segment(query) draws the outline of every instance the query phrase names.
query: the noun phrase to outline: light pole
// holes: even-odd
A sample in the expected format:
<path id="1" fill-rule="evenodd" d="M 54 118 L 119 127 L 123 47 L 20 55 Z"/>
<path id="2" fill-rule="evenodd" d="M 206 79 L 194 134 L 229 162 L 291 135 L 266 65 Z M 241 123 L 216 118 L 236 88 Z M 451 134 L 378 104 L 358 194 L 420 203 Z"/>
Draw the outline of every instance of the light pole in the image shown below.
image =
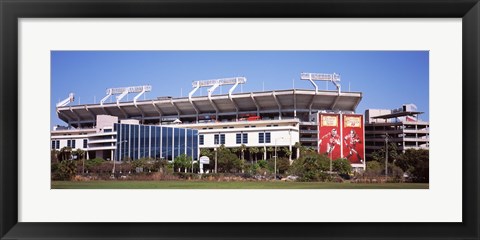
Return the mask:
<path id="1" fill-rule="evenodd" d="M 388 136 L 389 138 L 388 133 L 386 133 L 385 138 L 385 146 L 386 150 L 385 157 L 385 179 L 387 182 L 388 174 L 387 175 L 388 168 Z"/>

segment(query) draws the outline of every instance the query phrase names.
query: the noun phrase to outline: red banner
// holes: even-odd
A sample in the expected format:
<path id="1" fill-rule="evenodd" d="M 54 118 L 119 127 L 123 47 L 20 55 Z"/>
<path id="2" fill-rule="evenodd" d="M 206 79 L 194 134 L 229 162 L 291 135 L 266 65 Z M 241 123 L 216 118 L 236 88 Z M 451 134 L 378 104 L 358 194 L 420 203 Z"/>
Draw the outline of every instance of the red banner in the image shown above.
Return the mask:
<path id="1" fill-rule="evenodd" d="M 318 135 L 319 139 L 318 140 L 318 150 L 320 154 L 326 154 L 330 158 L 334 160 L 341 157 L 341 147 L 342 141 L 340 131 L 340 118 L 338 114 L 326 114 L 320 113 L 318 119 L 319 122 L 318 127 L 319 130 Z"/>
<path id="2" fill-rule="evenodd" d="M 353 164 L 363 164 L 365 159 L 364 154 L 364 136 L 363 115 L 345 114 L 342 117 L 342 121 L 343 129 L 342 133 L 343 149 L 343 157 L 348 159 Z"/>

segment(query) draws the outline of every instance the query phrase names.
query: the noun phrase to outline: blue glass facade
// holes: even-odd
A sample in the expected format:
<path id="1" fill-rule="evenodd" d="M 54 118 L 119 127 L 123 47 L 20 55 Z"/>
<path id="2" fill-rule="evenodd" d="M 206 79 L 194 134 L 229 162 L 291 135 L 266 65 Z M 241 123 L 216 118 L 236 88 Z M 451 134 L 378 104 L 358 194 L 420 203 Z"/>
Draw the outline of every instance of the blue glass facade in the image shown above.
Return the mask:
<path id="1" fill-rule="evenodd" d="M 190 156 L 195 160 L 197 160 L 198 150 L 198 130 L 160 126 L 130 125 L 132 124 L 115 124 L 114 129 L 117 133 L 117 148 L 115 158 L 117 161 L 129 158 L 133 160 L 141 158 L 147 158 L 173 160 L 176 157 L 182 154 Z"/>

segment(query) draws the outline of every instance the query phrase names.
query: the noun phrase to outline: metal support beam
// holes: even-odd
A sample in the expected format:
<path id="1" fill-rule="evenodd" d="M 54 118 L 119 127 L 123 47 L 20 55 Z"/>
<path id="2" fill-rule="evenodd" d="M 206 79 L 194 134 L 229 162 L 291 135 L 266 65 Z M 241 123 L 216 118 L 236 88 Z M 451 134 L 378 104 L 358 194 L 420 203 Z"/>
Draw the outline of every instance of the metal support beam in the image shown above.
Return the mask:
<path id="1" fill-rule="evenodd" d="M 85 104 L 85 110 L 92 116 L 93 120 L 96 120 L 96 115 L 91 112 Z"/>
<path id="2" fill-rule="evenodd" d="M 196 112 L 197 115 L 196 120 L 198 123 L 199 118 L 198 116 L 199 112 L 198 108 L 196 106 L 193 102 L 192 97 L 195 92 L 200 88 L 200 86 L 199 82 L 196 82 L 196 86 L 195 87 L 189 94 L 189 101 Z"/>
<path id="3" fill-rule="evenodd" d="M 124 111 L 118 103 L 117 104 L 118 109 L 122 112 L 125 118 L 129 118 L 128 114 Z"/>
<path id="4" fill-rule="evenodd" d="M 282 109 L 280 104 L 275 94 L 275 90 L 274 92 L 273 90 L 272 95 L 278 107 L 279 119 L 280 121 L 281 119 L 281 111 Z"/>
<path id="5" fill-rule="evenodd" d="M 81 127 L 80 120 L 81 122 L 80 116 L 74 111 L 73 110 L 71 106 L 70 109 L 70 110 L 77 119 L 77 123 L 79 126 L 80 127 Z"/>
<path id="6" fill-rule="evenodd" d="M 161 109 L 156 105 L 154 101 L 152 101 L 152 104 L 159 115 L 159 121 L 161 125 L 161 119 L 164 113 L 163 114 L 163 110 L 162 112 Z"/>
<path id="7" fill-rule="evenodd" d="M 338 93 L 330 107 L 331 110 L 335 110 L 333 109 L 335 108 L 338 101 L 341 95 L 341 94 L 339 91 Z"/>
<path id="8" fill-rule="evenodd" d="M 250 96 L 254 103 L 257 109 L 257 116 L 258 116 L 260 112 L 260 108 L 257 102 L 254 97 L 252 92 L 251 91 Z"/>
<path id="9" fill-rule="evenodd" d="M 74 120 L 67 115 L 62 112 L 60 112 L 57 108 L 57 115 L 61 115 L 65 117 L 66 118 L 68 122 L 72 122 Z"/>
<path id="10" fill-rule="evenodd" d="M 107 97 L 106 95 L 104 98 L 100 100 L 100 105 L 104 106 L 103 105 L 103 104 L 107 99 L 108 101 L 108 98 L 112 95 L 112 91 L 108 91 Z"/>
<path id="11" fill-rule="evenodd" d="M 352 111 L 356 111 L 355 110 L 360 102 L 361 101 L 361 97 L 359 97 L 356 101 L 353 107 Z"/>
<path id="12" fill-rule="evenodd" d="M 294 105 L 294 116 L 296 119 L 297 115 L 297 110 L 296 110 L 297 108 L 296 101 L 297 103 L 296 98 L 296 89 L 293 90 Z"/>
<path id="13" fill-rule="evenodd" d="M 172 106 L 173 106 L 176 111 L 178 115 L 178 119 L 180 117 L 181 113 L 181 112 L 177 106 L 173 103 L 173 99 L 171 99 L 170 102 Z"/>
<path id="14" fill-rule="evenodd" d="M 313 95 L 311 100 L 309 104 L 309 112 L 311 115 L 312 111 L 312 107 L 314 102 L 315 97 L 317 96 L 317 92 L 315 92 L 315 95 Z"/>
<path id="15" fill-rule="evenodd" d="M 216 112 L 216 120 L 218 120 L 218 114 L 219 110 L 215 103 L 214 102 L 211 97 L 213 92 L 214 92 L 214 91 L 219 85 L 218 81 L 217 83 L 216 83 L 209 89 L 208 90 L 208 98 L 211 104 L 212 105 Z"/>
<path id="16" fill-rule="evenodd" d="M 141 109 L 137 104 L 137 101 L 139 97 L 145 93 L 146 89 L 144 88 L 139 94 L 135 96 L 133 100 L 135 108 L 139 111 L 142 117 L 142 125 L 144 122 L 144 117 L 145 117 L 144 113 Z"/>
<path id="17" fill-rule="evenodd" d="M 238 85 L 240 82 L 238 77 L 234 80 L 236 80 L 236 83 L 234 85 L 229 91 L 228 95 L 230 100 L 234 106 L 236 110 L 237 114 L 236 115 L 237 120 L 238 118 L 238 114 L 239 110 L 238 106 L 233 99 L 232 94 L 234 90 Z"/>

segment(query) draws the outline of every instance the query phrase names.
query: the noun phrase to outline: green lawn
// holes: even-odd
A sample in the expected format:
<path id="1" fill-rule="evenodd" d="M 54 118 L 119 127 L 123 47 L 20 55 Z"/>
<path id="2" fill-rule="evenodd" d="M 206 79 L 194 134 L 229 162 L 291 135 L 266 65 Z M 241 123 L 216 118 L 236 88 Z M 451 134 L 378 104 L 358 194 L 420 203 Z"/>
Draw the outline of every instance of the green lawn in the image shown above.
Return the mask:
<path id="1" fill-rule="evenodd" d="M 429 187 L 428 183 L 397 183 L 375 184 L 336 183 L 310 182 L 283 182 L 279 181 L 275 182 L 222 182 L 200 181 L 87 181 L 83 182 L 63 181 L 52 181 L 52 189 L 428 189 Z"/>

